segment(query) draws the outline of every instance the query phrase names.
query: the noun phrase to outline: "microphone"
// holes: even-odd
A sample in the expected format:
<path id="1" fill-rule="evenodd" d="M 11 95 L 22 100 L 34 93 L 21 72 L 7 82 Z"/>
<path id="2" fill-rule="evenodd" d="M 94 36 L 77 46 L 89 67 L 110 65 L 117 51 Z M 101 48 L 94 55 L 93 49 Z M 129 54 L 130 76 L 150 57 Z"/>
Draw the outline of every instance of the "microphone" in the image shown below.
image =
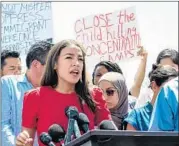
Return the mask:
<path id="1" fill-rule="evenodd" d="M 89 120 L 86 114 L 83 113 L 79 113 L 78 123 L 80 130 L 84 133 L 88 132 L 89 130 Z"/>
<path id="2" fill-rule="evenodd" d="M 55 145 L 52 141 L 52 139 L 49 135 L 48 133 L 44 132 L 42 132 L 40 136 L 40 140 L 44 145 L 49 146 L 55 146 Z"/>
<path id="3" fill-rule="evenodd" d="M 103 120 L 99 125 L 99 129 L 104 130 L 118 130 L 118 129 L 114 123 L 113 121 L 109 120 Z"/>
<path id="4" fill-rule="evenodd" d="M 71 137 L 73 133 L 74 133 L 74 134 L 76 138 L 81 136 L 79 128 L 76 120 L 78 119 L 79 115 L 77 108 L 73 106 L 69 106 L 71 107 L 67 107 L 65 110 L 65 113 L 69 120 L 68 123 L 67 133 L 65 137 L 65 144 L 69 143 L 71 141 Z"/>
<path id="5" fill-rule="evenodd" d="M 48 130 L 48 133 L 51 137 L 53 142 L 57 143 L 61 141 L 61 139 L 62 141 L 65 136 L 65 132 L 63 128 L 62 126 L 61 128 L 61 126 L 57 124 L 54 124 L 50 126 Z"/>

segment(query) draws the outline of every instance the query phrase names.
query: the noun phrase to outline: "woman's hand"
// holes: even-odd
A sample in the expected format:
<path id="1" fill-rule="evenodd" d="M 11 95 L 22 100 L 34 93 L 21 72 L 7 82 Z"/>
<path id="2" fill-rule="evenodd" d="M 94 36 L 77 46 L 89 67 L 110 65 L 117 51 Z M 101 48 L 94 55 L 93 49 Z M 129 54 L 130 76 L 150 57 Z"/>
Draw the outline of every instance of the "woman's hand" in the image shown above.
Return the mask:
<path id="1" fill-rule="evenodd" d="M 31 138 L 30 137 L 28 132 L 26 131 L 21 132 L 17 137 L 16 140 L 16 146 L 32 146 L 33 144 L 33 139 Z"/>
<path id="2" fill-rule="evenodd" d="M 142 59 L 147 59 L 148 53 L 144 48 L 143 46 L 138 46 L 139 50 L 137 53 L 137 55 L 142 57 Z"/>

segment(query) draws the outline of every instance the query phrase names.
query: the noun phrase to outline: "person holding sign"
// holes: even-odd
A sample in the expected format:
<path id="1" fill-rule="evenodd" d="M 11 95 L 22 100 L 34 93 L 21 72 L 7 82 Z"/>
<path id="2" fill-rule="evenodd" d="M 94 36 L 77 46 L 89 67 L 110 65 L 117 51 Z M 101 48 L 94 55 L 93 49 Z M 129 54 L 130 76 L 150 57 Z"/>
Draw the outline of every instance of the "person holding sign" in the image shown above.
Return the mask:
<path id="1" fill-rule="evenodd" d="M 153 96 L 151 101 L 150 102 L 146 102 L 146 104 L 142 107 L 134 109 L 125 120 L 126 123 L 128 123 L 127 126 L 127 130 L 131 130 L 146 131 L 148 130 L 149 125 L 153 109 L 154 104 L 157 96 L 163 84 L 172 78 L 176 77 L 178 74 L 178 73 L 175 69 L 168 65 L 164 66 L 158 65 L 153 65 L 152 71 L 149 74 L 150 84 L 150 88 L 151 88 L 153 92 Z"/>
<path id="2" fill-rule="evenodd" d="M 169 65 L 173 67 L 178 71 L 179 61 L 179 57 L 178 59 L 179 54 L 177 50 L 171 49 L 165 49 L 161 51 L 158 55 L 156 59 L 156 62 L 155 62 L 158 66 L 158 64 L 165 65 Z M 147 100 L 150 100 L 151 99 L 150 95 L 151 97 L 150 91 L 147 91 L 148 89 L 144 92 L 144 95 L 141 95 L 138 99 L 136 103 L 136 106 L 134 107 L 141 107 L 141 105 L 145 104 Z M 141 85 L 138 87 L 141 87 L 142 83 L 144 79 L 143 77 L 145 76 L 144 67 L 146 66 L 145 55 L 143 61 L 141 59 L 141 62 L 139 66 L 139 68 L 137 72 L 139 72 L 135 75 L 140 74 L 142 74 L 141 78 L 139 75 L 138 77 L 140 77 L 140 80 L 137 82 L 141 83 L 137 85 Z"/>
<path id="3" fill-rule="evenodd" d="M 85 113 L 89 119 L 90 123 L 89 125 L 89 129 L 94 129 L 94 126 L 98 125 L 104 120 L 111 120 L 111 116 L 105 101 L 101 90 L 97 87 L 89 88 L 86 78 L 86 74 L 85 57 L 84 48 L 81 44 L 74 40 L 63 40 L 53 46 L 48 56 L 45 71 L 43 75 L 41 83 L 41 87 L 33 90 L 27 93 L 24 97 L 22 120 L 22 131 L 17 137 L 16 146 L 24 146 L 28 145 L 32 146 L 36 130 L 37 130 L 38 137 L 42 132 L 47 132 L 49 127 L 53 124 L 56 123 L 62 126 L 66 132 L 69 119 L 65 115 L 65 108 L 70 106 L 74 106 L 81 112 Z M 44 146 L 43 144 L 39 141 L 39 145 Z"/>

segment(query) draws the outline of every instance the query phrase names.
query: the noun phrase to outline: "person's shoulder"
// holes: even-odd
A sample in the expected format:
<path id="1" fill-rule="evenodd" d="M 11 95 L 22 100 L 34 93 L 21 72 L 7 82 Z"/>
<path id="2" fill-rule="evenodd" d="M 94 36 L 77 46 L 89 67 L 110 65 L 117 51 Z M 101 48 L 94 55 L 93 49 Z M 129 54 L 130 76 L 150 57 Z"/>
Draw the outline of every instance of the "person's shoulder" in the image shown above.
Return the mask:
<path id="1" fill-rule="evenodd" d="M 178 77 L 176 78 L 174 78 L 170 80 L 166 83 L 163 85 L 162 86 L 160 91 L 158 95 L 158 100 L 161 99 L 165 98 L 166 99 L 168 100 L 166 101 L 172 101 L 171 99 L 175 98 L 174 97 L 178 100 L 178 90 L 179 86 L 178 88 L 179 84 L 178 86 L 179 82 Z"/>
<path id="2" fill-rule="evenodd" d="M 96 85 L 93 85 L 89 86 L 89 88 L 90 94 L 96 103 L 99 103 L 104 101 L 105 100 L 103 94 L 102 90 L 97 86 Z"/>
<path id="3" fill-rule="evenodd" d="M 167 82 L 163 84 L 161 88 L 160 93 L 160 94 L 158 95 L 163 96 L 163 94 L 167 95 L 174 92 L 177 94 L 178 94 L 178 86 L 179 82 L 178 77 L 174 77 L 176 78 L 173 78 Z"/>
<path id="4" fill-rule="evenodd" d="M 150 102 L 148 102 L 143 106 L 135 109 L 137 113 L 139 113 L 143 112 L 148 109 L 152 108 L 152 106 Z"/>
<path id="5" fill-rule="evenodd" d="M 39 93 L 39 86 L 38 88 L 34 88 L 27 91 L 25 93 L 26 96 L 34 95 L 38 95 Z"/>
<path id="6" fill-rule="evenodd" d="M 16 79 L 16 75 L 4 75 L 6 76 L 2 76 L 1 79 L 1 80 L 5 80 L 3 81 L 7 80 L 5 81 L 10 80 Z"/>
<path id="7" fill-rule="evenodd" d="M 138 111 L 137 113 L 138 109 L 134 109 L 132 110 L 129 112 L 128 111 L 128 115 L 125 119 L 125 121 L 130 123 L 132 123 L 128 121 L 133 121 L 133 122 L 137 120 L 137 115 Z"/>
<path id="8" fill-rule="evenodd" d="M 167 82 L 163 85 L 163 88 L 173 87 L 174 86 L 178 86 L 179 80 L 179 78 L 177 77 L 176 77 L 172 79 Z"/>
<path id="9" fill-rule="evenodd" d="M 20 77 L 20 75 L 6 75 L 2 77 L 1 78 L 1 86 L 4 88 L 12 88 L 17 86 L 18 80 Z"/>
<path id="10" fill-rule="evenodd" d="M 23 74 L 19 75 L 6 75 L 2 77 L 1 76 L 1 81 L 4 82 L 19 82 L 23 80 L 25 75 Z"/>
<path id="11" fill-rule="evenodd" d="M 40 88 L 42 87 L 38 87 L 38 88 L 31 89 L 25 92 L 24 97 L 24 101 L 34 101 L 32 102 L 37 101 L 35 102 L 39 101 L 40 97 Z"/>
<path id="12" fill-rule="evenodd" d="M 94 96 L 96 96 L 103 93 L 102 92 L 102 91 L 98 86 L 94 85 L 90 85 L 89 88 L 90 93 Z"/>
<path id="13" fill-rule="evenodd" d="M 144 113 L 149 110 L 152 111 L 149 109 L 153 107 L 150 106 L 153 106 L 149 103 L 151 102 L 147 102 L 145 105 L 137 108 L 135 108 L 132 110 L 131 110 L 130 114 L 134 115 L 138 116 L 136 115 L 142 115 L 140 114 Z"/>
<path id="14" fill-rule="evenodd" d="M 44 94 L 47 89 L 48 91 L 48 87 L 44 86 L 42 86 L 40 87 L 34 88 L 27 91 L 25 94 L 31 96 L 31 95 L 35 96 L 39 96 L 43 94 L 43 92 Z"/>

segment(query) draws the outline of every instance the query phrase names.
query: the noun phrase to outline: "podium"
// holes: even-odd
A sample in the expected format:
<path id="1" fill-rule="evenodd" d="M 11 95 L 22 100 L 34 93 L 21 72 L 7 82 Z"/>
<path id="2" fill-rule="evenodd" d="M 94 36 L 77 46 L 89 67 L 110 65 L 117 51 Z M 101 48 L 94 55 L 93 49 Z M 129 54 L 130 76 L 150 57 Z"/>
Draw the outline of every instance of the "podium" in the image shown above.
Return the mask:
<path id="1" fill-rule="evenodd" d="M 124 131 L 100 130 L 93 130 L 72 141 L 66 145 L 64 146 L 179 146 L 179 136 L 178 132 L 151 132 L 145 131 L 147 132 L 133 131 Z"/>

